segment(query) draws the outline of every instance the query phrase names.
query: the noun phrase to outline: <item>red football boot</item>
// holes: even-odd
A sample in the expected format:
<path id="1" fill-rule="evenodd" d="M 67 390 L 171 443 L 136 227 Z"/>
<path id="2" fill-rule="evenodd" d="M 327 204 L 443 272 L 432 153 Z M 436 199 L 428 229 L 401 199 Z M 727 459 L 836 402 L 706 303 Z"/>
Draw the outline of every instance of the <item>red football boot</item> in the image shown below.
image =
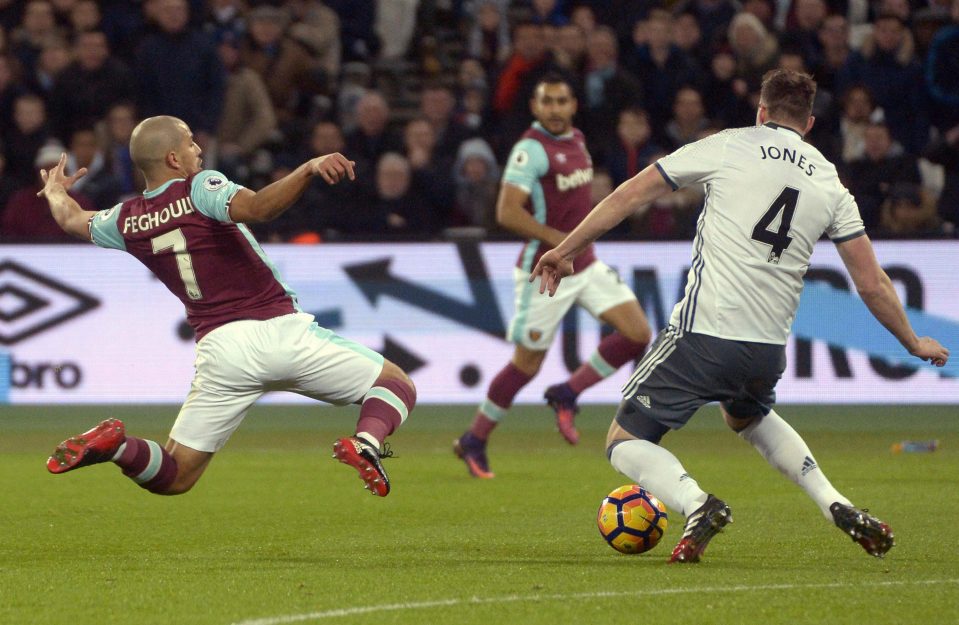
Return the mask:
<path id="1" fill-rule="evenodd" d="M 333 457 L 343 463 L 355 468 L 365 483 L 365 488 L 371 491 L 372 495 L 384 497 L 390 493 L 390 481 L 379 459 L 393 456 L 387 445 L 381 452 L 362 439 L 354 436 L 338 439 L 333 446 Z"/>
<path id="2" fill-rule="evenodd" d="M 118 419 L 111 418 L 103 421 L 97 426 L 83 433 L 68 439 L 59 444 L 46 463 L 48 471 L 55 474 L 63 473 L 84 466 L 110 461 L 125 439 L 125 428 L 123 422 Z"/>

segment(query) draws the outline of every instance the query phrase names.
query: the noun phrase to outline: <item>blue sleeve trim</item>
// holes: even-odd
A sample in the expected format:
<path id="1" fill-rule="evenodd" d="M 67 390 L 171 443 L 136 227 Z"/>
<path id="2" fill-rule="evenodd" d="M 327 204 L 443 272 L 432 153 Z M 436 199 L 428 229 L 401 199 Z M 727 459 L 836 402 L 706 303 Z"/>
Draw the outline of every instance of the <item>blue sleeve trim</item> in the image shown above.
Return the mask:
<path id="1" fill-rule="evenodd" d="M 679 186 L 669 176 L 661 165 L 659 161 L 655 161 L 655 165 L 659 172 L 665 180 L 672 188 L 673 192 L 674 191 L 678 190 Z"/>
<path id="2" fill-rule="evenodd" d="M 856 232 L 839 238 L 831 239 L 834 244 L 838 244 L 866 235 L 865 229 L 861 230 Z"/>

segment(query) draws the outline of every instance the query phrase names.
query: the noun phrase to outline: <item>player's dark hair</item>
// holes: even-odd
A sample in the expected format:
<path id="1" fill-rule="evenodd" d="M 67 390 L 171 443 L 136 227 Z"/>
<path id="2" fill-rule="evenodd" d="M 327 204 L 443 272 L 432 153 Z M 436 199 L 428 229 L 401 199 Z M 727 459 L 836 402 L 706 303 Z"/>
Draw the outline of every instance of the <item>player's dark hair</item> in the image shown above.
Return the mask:
<path id="1" fill-rule="evenodd" d="M 811 114 L 817 86 L 815 81 L 808 74 L 791 70 L 775 69 L 766 73 L 763 77 L 760 98 L 761 103 L 766 107 L 770 118 L 779 119 L 805 124 Z"/>
<path id="2" fill-rule="evenodd" d="M 572 83 L 567 77 L 560 73 L 555 71 L 549 71 L 540 78 L 536 83 L 534 87 L 534 94 L 541 84 L 552 85 L 561 84 L 566 85 L 570 92 L 575 95 Z"/>

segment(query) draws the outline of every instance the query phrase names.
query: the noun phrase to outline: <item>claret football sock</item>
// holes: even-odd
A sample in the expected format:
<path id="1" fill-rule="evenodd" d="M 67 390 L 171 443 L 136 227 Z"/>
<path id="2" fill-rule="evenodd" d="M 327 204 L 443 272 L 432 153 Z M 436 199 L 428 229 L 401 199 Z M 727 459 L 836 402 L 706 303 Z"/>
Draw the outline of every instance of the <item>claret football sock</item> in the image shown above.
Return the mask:
<path id="1" fill-rule="evenodd" d="M 774 411 L 770 411 L 765 417 L 758 419 L 739 432 L 740 436 L 754 446 L 767 461 L 771 465 L 804 490 L 820 508 L 823 515 L 830 520 L 834 519 L 829 507 L 835 502 L 851 506 L 849 500 L 834 488 L 819 467 L 807 445 L 798 433 Z"/>
<path id="2" fill-rule="evenodd" d="M 610 462 L 614 468 L 624 474 L 663 502 L 668 508 L 679 511 L 686 517 L 699 508 L 707 501 L 708 495 L 686 471 L 678 459 L 665 448 L 646 440 L 628 440 L 616 444 L 610 455 Z"/>
<path id="3" fill-rule="evenodd" d="M 364 397 L 355 431 L 371 443 L 378 450 L 381 443 L 405 421 L 415 404 L 416 396 L 414 387 L 399 379 L 393 379 L 377 380 Z"/>
<path id="4" fill-rule="evenodd" d="M 588 388 L 613 374 L 624 364 L 641 356 L 645 350 L 648 344 L 632 341 L 618 332 L 614 332 L 602 339 L 595 352 L 572 374 L 567 383 L 574 393 L 578 395 Z"/>
<path id="5" fill-rule="evenodd" d="M 534 377 L 527 374 L 510 362 L 495 376 L 491 383 L 485 400 L 479 407 L 470 431 L 475 436 L 481 440 L 486 440 L 491 432 L 510 407 L 517 393 Z"/>
<path id="6" fill-rule="evenodd" d="M 161 445 L 154 441 L 127 436 L 125 441 L 120 447 L 112 459 L 122 470 L 125 475 L 129 477 L 141 487 L 151 492 L 160 494 L 165 493 L 175 480 L 177 475 L 177 462 Z"/>

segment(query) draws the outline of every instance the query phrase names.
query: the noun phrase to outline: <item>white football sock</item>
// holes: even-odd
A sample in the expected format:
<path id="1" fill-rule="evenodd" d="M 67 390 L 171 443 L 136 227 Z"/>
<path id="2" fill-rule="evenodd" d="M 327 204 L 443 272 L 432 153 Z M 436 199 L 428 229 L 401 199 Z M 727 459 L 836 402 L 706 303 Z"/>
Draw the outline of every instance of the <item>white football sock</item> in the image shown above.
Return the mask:
<path id="1" fill-rule="evenodd" d="M 834 488 L 818 466 L 807 445 L 798 433 L 773 410 L 768 415 L 754 422 L 739 432 L 739 436 L 752 444 L 769 463 L 801 488 L 813 499 L 827 519 L 833 520 L 828 507 L 834 502 L 852 505 L 848 500 Z"/>
<path id="2" fill-rule="evenodd" d="M 669 451 L 658 445 L 645 440 L 629 440 L 619 443 L 614 447 L 610 456 L 610 461 L 613 467 L 630 478 L 664 503 L 668 508 L 680 512 L 687 517 L 706 502 L 708 495 L 700 489 L 696 480 L 689 476 L 678 459 Z"/>
<path id="3" fill-rule="evenodd" d="M 380 450 L 381 443 L 378 439 L 371 434 L 364 431 L 356 433 L 356 437 L 364 440 L 367 442 L 377 450 Z"/>

